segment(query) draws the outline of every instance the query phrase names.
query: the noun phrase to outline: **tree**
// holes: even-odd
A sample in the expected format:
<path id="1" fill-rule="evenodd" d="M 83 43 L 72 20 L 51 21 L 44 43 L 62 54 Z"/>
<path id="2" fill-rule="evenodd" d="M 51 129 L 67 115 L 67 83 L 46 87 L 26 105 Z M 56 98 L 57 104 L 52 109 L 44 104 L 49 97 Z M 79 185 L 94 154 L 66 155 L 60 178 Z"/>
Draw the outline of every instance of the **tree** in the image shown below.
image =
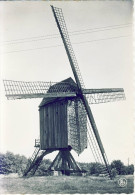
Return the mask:
<path id="1" fill-rule="evenodd" d="M 134 165 L 132 164 L 128 166 L 127 166 L 126 170 L 127 168 L 127 174 L 132 174 L 133 176 L 134 170 Z"/>
<path id="2" fill-rule="evenodd" d="M 111 169 L 115 168 L 117 171 L 119 175 L 124 174 L 125 174 L 125 168 L 123 163 L 119 160 L 114 160 L 111 164 Z"/>
<path id="3" fill-rule="evenodd" d="M 0 174 L 4 174 L 8 172 L 7 167 L 7 163 L 6 159 L 5 154 L 0 153 Z"/>
<path id="4" fill-rule="evenodd" d="M 28 161 L 28 160 L 25 156 L 17 154 L 16 156 L 15 154 L 15 165 L 16 171 L 19 175 L 23 174 L 23 173 L 26 168 Z"/>
<path id="5" fill-rule="evenodd" d="M 47 159 L 44 159 L 41 163 L 36 172 L 37 175 L 46 175 L 46 171 L 49 167 L 51 163 L 51 160 Z"/>
<path id="6" fill-rule="evenodd" d="M 102 173 L 102 165 L 99 163 L 94 163 L 96 162 L 92 163 L 89 163 L 89 170 L 90 174 L 94 174 L 98 175 Z"/>
<path id="7" fill-rule="evenodd" d="M 7 154 L 2 154 L 1 152 L 0 157 L 0 174 L 4 174 L 15 173 L 22 174 L 26 167 L 28 159 L 27 161 L 27 158 L 24 156 L 20 156 L 19 154 L 15 155 L 13 153 L 9 152 L 5 153 Z"/>
<path id="8" fill-rule="evenodd" d="M 111 174 L 114 179 L 118 173 L 116 169 L 117 168 L 112 168 L 111 170 Z"/>

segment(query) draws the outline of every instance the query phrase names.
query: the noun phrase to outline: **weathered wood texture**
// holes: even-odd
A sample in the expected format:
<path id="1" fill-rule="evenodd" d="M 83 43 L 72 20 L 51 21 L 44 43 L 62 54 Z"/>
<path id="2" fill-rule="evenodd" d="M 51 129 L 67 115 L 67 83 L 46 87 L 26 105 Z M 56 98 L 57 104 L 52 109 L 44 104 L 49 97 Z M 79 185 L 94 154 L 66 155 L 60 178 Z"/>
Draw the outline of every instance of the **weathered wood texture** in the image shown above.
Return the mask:
<path id="1" fill-rule="evenodd" d="M 39 106 L 40 118 L 40 141 L 41 149 L 43 150 L 53 148 L 53 149 L 68 148 L 68 146 L 71 146 L 79 155 L 87 146 L 87 117 L 85 109 L 80 97 L 69 97 L 61 98 L 55 97 L 49 98 L 44 98 L 40 104 Z M 73 78 L 69 78 L 65 80 L 50 87 L 47 93 L 57 90 L 64 90 L 69 92 L 78 90 L 77 89 L 77 87 L 76 83 L 71 79 Z"/>
<path id="2" fill-rule="evenodd" d="M 61 149 L 54 160 L 49 167 L 48 170 L 64 171 L 70 171 L 81 172 L 81 169 L 80 168 L 75 161 L 71 153 L 70 154 L 70 149 Z"/>
<path id="3" fill-rule="evenodd" d="M 41 150 L 43 150 L 53 148 L 57 149 L 62 148 L 67 148 L 68 146 L 68 141 L 67 122 L 67 102 L 64 98 L 64 100 L 56 101 L 47 104 L 42 107 L 40 107 L 40 144 Z"/>

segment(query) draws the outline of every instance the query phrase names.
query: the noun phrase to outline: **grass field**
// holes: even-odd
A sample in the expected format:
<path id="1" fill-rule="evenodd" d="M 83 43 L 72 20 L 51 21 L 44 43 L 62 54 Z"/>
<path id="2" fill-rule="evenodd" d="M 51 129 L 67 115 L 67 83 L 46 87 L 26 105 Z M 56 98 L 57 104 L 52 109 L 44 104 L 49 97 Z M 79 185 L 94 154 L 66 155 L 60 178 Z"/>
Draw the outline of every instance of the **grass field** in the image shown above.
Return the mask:
<path id="1" fill-rule="evenodd" d="M 0 184 L 1 188 L 0 193 L 3 194 L 47 194 L 51 193 L 68 194 L 72 194 L 79 193 L 83 194 L 87 193 L 91 194 L 96 193 L 102 194 L 107 193 L 126 193 L 128 194 L 133 193 L 133 176 L 121 176 L 123 179 L 123 177 L 127 179 L 127 184 L 125 187 L 121 187 L 118 185 L 118 181 L 119 177 L 113 180 L 107 180 L 103 178 L 99 177 L 89 176 L 84 177 L 78 176 L 50 176 L 34 177 L 26 178 L 16 177 L 6 176 L 0 178 Z"/>

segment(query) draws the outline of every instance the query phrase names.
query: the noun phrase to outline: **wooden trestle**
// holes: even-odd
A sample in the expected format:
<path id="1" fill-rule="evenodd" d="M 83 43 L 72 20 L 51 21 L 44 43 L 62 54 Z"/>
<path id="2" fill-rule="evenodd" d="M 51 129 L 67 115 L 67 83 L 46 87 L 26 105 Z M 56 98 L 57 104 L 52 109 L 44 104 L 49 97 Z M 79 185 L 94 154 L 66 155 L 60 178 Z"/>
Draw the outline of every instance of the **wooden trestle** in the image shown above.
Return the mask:
<path id="1" fill-rule="evenodd" d="M 49 167 L 46 171 L 49 172 L 54 170 L 55 171 L 61 171 L 62 174 L 68 175 L 72 172 L 82 172 L 80 168 L 75 161 L 70 151 L 71 151 L 71 148 L 61 148 L 63 149 L 59 149 L 59 152 Z M 34 175 L 40 164 L 44 156 L 48 154 L 54 152 L 52 151 L 56 151 L 56 149 L 49 149 L 42 151 L 38 148 L 36 148 L 32 156 L 31 160 L 29 160 L 28 164 L 25 171 L 23 175 L 24 177 L 26 176 L 30 176 Z"/>
<path id="2" fill-rule="evenodd" d="M 75 161 L 71 153 L 70 154 L 70 149 L 66 148 L 62 149 L 60 149 L 59 152 L 51 164 L 48 169 L 48 171 L 54 170 L 56 171 L 60 171 L 63 173 L 61 174 L 65 174 L 67 175 L 71 173 L 72 172 L 81 172 L 81 169 L 80 168 Z"/>

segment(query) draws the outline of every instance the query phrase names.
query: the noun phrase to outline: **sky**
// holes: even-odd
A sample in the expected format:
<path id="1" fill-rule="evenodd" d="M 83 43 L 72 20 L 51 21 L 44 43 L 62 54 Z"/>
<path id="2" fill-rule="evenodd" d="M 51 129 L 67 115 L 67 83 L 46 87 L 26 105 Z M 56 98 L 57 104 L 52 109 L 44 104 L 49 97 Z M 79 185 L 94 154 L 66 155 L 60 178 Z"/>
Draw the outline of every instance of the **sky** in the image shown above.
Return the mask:
<path id="1" fill-rule="evenodd" d="M 133 95 L 133 48 L 132 25 L 133 22 L 132 15 L 133 8 L 132 1 L 100 1 L 58 2 L 52 1 L 51 4 L 57 7 L 62 8 L 68 31 L 71 35 L 70 38 L 80 69 L 86 88 L 124 88 L 126 100 L 117 102 L 91 105 L 91 108 L 109 161 L 120 159 L 127 165 L 128 162 L 133 163 Z M 10 100 L 6 99 L 2 79 L 25 81 L 52 81 L 57 82 L 73 76 L 63 44 L 58 31 L 50 5 L 50 2 L 34 1 L 15 1 L 13 2 L 0 2 L 0 20 L 2 27 L 0 30 L 1 53 L 0 57 L 1 63 L 1 124 L 0 132 L 1 146 L 1 152 L 11 151 L 16 154 L 24 155 L 30 157 L 34 151 L 34 140 L 39 137 L 39 114 L 38 107 L 42 99 Z M 72 153 L 77 161 L 84 162 L 90 162 L 94 160 L 88 147 L 79 157 L 74 151 Z M 52 160 L 55 157 L 56 153 L 46 156 Z"/>

